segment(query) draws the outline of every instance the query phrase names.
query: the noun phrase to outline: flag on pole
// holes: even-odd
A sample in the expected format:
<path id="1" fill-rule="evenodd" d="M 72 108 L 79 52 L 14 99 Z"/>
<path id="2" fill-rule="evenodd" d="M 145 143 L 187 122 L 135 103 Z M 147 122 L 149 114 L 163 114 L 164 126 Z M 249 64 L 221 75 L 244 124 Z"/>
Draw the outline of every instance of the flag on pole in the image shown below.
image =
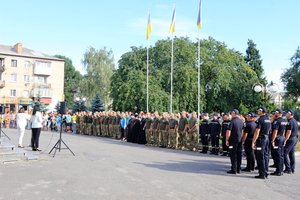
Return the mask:
<path id="1" fill-rule="evenodd" d="M 201 16 L 201 0 L 199 2 L 199 8 L 197 21 L 197 25 L 198 29 L 201 29 L 202 25 Z"/>
<path id="2" fill-rule="evenodd" d="M 152 30 L 152 26 L 150 16 L 150 15 L 149 13 L 147 25 L 146 35 L 146 39 L 149 40 L 151 35 Z"/>
<path id="3" fill-rule="evenodd" d="M 169 33 L 174 33 L 175 31 L 175 20 L 176 12 L 174 7 L 172 18 L 171 24 L 169 29 Z"/>

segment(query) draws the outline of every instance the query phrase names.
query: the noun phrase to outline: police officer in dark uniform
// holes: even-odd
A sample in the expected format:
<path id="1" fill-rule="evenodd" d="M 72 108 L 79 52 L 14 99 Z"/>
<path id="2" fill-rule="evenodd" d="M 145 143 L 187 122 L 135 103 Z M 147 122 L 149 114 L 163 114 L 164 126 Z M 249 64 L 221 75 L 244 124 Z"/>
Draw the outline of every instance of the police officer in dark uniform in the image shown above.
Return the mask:
<path id="1" fill-rule="evenodd" d="M 284 112 L 280 109 L 277 109 L 275 112 L 275 119 L 273 123 L 272 124 L 272 130 L 271 143 L 271 147 L 273 152 L 272 155 L 274 162 L 274 164 L 276 168 L 275 172 L 271 173 L 271 175 L 281 176 L 283 173 L 283 169 L 284 159 L 283 155 L 284 151 L 283 144 L 284 146 L 284 135 L 286 127 L 286 123 L 284 119 L 282 117 L 282 112 Z"/>
<path id="2" fill-rule="evenodd" d="M 202 117 L 203 119 L 201 123 L 200 124 L 199 132 L 201 139 L 202 147 L 202 151 L 199 153 L 207 153 L 208 149 L 208 139 L 210 131 L 209 123 L 208 118 L 208 114 L 206 113 L 204 113 Z"/>
<path id="3" fill-rule="evenodd" d="M 231 163 L 231 170 L 227 171 L 227 173 L 232 174 L 240 173 L 241 164 L 242 160 L 242 136 L 244 124 L 242 120 L 240 119 L 239 114 L 239 110 L 235 109 L 231 111 L 232 119 L 228 127 L 228 129 L 226 133 L 226 144 L 229 148 L 229 152 Z"/>
<path id="4" fill-rule="evenodd" d="M 284 145 L 284 160 L 285 168 L 284 173 L 290 174 L 295 172 L 295 148 L 298 141 L 298 124 L 296 120 L 294 118 L 294 112 L 291 110 L 290 110 L 286 113 L 286 117 L 288 121 L 286 128 L 285 138 Z"/>
<path id="5" fill-rule="evenodd" d="M 266 107 L 262 106 L 257 111 L 259 116 L 260 116 L 258 120 L 257 121 L 257 126 L 253 139 L 252 143 L 252 147 L 255 151 L 255 153 L 259 175 L 254 177 L 260 179 L 265 179 L 268 177 L 269 153 L 269 134 L 271 127 L 271 122 L 269 118 L 266 113 L 267 111 Z"/>
<path id="6" fill-rule="evenodd" d="M 213 154 L 218 155 L 219 151 L 219 142 L 221 127 L 221 125 L 218 119 L 219 116 L 216 112 L 214 115 L 213 113 L 213 118 L 211 122 L 209 124 L 210 128 L 211 142 L 212 147 L 211 154 Z"/>
<path id="7" fill-rule="evenodd" d="M 228 146 L 226 144 L 226 132 L 230 123 L 229 114 L 227 113 L 226 112 L 223 116 L 223 120 L 221 129 L 222 141 L 222 156 L 227 156 L 228 154 Z"/>
<path id="8" fill-rule="evenodd" d="M 255 163 L 255 158 L 254 151 L 252 148 L 252 144 L 253 138 L 257 125 L 255 122 L 256 120 L 256 115 L 253 113 L 248 113 L 247 117 L 246 115 L 247 122 L 246 120 L 246 125 L 243 132 L 243 140 L 244 148 L 246 156 L 247 163 L 246 168 L 242 169 L 242 171 L 249 172 L 254 171 Z"/>

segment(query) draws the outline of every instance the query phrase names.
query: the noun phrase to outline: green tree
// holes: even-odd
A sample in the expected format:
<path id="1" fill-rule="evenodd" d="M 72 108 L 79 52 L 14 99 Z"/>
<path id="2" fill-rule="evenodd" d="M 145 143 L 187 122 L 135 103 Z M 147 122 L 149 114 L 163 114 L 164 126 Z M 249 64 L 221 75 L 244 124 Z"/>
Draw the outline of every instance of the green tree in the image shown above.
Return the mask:
<path id="1" fill-rule="evenodd" d="M 285 72 L 281 75 L 281 79 L 284 84 L 285 84 L 286 96 L 288 98 L 290 98 L 294 100 L 295 101 L 297 101 L 300 96 L 300 47 L 298 47 L 295 53 L 291 58 L 290 60 L 291 62 L 291 67 L 285 70 Z"/>
<path id="2" fill-rule="evenodd" d="M 72 63 L 72 61 L 71 59 L 61 55 L 56 55 L 55 57 L 62 59 L 64 59 L 65 63 L 64 68 L 64 90 L 65 100 L 67 103 L 68 107 L 72 108 L 72 107 L 74 103 L 74 92 L 76 92 L 78 87 L 79 86 L 82 79 L 82 76 L 79 71 L 76 70 Z"/>
<path id="3" fill-rule="evenodd" d="M 217 41 L 210 37 L 206 40 L 201 40 L 201 111 L 211 112 L 214 111 L 228 111 L 233 108 L 251 108 L 253 104 L 252 85 L 259 80 L 254 70 L 246 63 L 242 54 L 233 50 L 227 48 L 225 44 Z M 130 51 L 122 55 L 119 62 L 119 66 L 112 78 L 111 87 L 111 96 L 113 100 L 113 109 L 123 111 L 129 110 L 134 111 L 146 110 L 146 48 L 140 47 L 132 47 Z M 191 111 L 197 110 L 197 69 L 196 65 L 197 45 L 187 38 L 174 38 L 174 62 L 173 91 L 173 111 L 177 112 L 182 110 Z M 149 48 L 149 105 L 150 111 L 169 111 L 170 93 L 170 71 L 171 49 L 171 39 L 157 41 L 155 46 Z"/>
<path id="4" fill-rule="evenodd" d="M 260 79 L 261 83 L 263 83 L 266 81 L 264 77 L 263 78 L 264 72 L 264 68 L 263 70 L 261 55 L 260 57 L 259 51 L 256 46 L 256 44 L 252 41 L 254 40 L 249 39 L 247 44 L 248 46 L 246 50 L 246 54 L 245 59 L 246 63 L 256 72 L 258 78 Z"/>
<path id="5" fill-rule="evenodd" d="M 92 112 L 101 112 L 105 110 L 99 94 L 97 93 L 93 100 L 92 101 L 92 109 L 91 107 Z"/>
<path id="6" fill-rule="evenodd" d="M 90 99 L 98 93 L 103 101 L 106 108 L 108 107 L 111 102 L 110 95 L 111 78 L 113 74 L 113 71 L 115 68 L 113 53 L 112 51 L 105 48 L 97 50 L 96 48 L 91 47 L 85 52 L 83 61 L 84 67 L 86 71 L 86 74 L 83 81 L 81 85 L 81 91 L 84 95 Z"/>

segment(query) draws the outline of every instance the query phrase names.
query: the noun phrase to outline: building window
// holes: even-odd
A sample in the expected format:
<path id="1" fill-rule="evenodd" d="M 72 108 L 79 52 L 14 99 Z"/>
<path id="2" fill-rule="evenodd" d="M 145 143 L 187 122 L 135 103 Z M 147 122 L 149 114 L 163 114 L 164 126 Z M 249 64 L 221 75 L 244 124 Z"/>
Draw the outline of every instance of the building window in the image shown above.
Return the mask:
<path id="1" fill-rule="evenodd" d="M 24 64 L 25 69 L 26 68 L 30 68 L 31 64 L 29 61 L 25 61 Z"/>
<path id="2" fill-rule="evenodd" d="M 17 60 L 11 60 L 11 67 L 17 67 Z"/>
<path id="3" fill-rule="evenodd" d="M 30 76 L 28 75 L 24 75 L 24 82 L 26 83 L 30 83 Z"/>
<path id="4" fill-rule="evenodd" d="M 11 74 L 11 82 L 17 82 L 17 74 Z"/>
<path id="5" fill-rule="evenodd" d="M 10 96 L 15 97 L 16 97 L 16 89 L 11 89 L 10 92 Z"/>
<path id="6" fill-rule="evenodd" d="M 47 84 L 47 77 L 43 76 L 35 76 L 35 83 Z"/>

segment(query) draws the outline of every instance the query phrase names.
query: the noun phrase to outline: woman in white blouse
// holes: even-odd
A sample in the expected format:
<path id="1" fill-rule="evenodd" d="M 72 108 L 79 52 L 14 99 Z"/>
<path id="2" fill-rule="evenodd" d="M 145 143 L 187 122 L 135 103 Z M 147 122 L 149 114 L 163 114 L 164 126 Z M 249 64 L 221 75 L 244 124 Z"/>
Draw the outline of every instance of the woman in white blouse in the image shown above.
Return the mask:
<path id="1" fill-rule="evenodd" d="M 23 148 L 22 144 L 25 131 L 25 128 L 27 124 L 27 122 L 30 118 L 28 114 L 24 112 L 26 111 L 25 110 L 22 106 L 22 108 L 20 108 L 18 114 L 16 116 L 17 128 L 20 136 L 19 137 L 19 141 L 18 146 L 19 148 Z"/>
<path id="2" fill-rule="evenodd" d="M 32 135 L 31 142 L 31 146 L 33 151 L 42 151 L 39 148 L 39 139 L 42 126 L 43 119 L 42 115 L 40 111 L 40 107 L 37 105 L 35 106 L 34 107 L 33 112 L 30 121 L 31 121 Z"/>

